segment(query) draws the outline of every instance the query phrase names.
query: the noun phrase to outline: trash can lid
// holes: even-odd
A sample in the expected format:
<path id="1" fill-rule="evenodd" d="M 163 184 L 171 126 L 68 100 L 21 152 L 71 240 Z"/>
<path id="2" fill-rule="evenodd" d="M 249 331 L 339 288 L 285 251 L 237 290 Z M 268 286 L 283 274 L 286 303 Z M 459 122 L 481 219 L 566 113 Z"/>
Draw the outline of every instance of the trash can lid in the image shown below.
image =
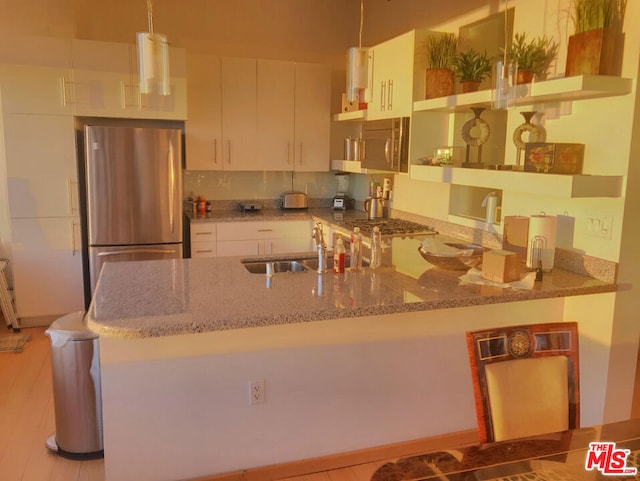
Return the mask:
<path id="1" fill-rule="evenodd" d="M 84 311 L 78 311 L 66 315 L 54 321 L 45 332 L 48 335 L 53 339 L 54 335 L 59 341 L 73 340 L 94 339 L 98 337 L 97 334 L 89 330 L 84 320 Z"/>

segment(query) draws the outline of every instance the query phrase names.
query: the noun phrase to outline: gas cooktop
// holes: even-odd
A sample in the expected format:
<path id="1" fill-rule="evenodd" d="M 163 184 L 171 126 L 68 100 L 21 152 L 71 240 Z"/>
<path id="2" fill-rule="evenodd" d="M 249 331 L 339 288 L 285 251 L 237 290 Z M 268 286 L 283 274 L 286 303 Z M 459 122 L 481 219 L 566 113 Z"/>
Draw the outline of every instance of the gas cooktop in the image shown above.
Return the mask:
<path id="1" fill-rule="evenodd" d="M 381 218 L 377 219 L 355 219 L 345 221 L 345 225 L 352 229 L 357 226 L 365 236 L 370 236 L 374 226 L 378 226 L 382 235 L 396 235 L 419 234 L 437 234 L 437 232 L 431 227 L 402 219 L 386 218 Z"/>

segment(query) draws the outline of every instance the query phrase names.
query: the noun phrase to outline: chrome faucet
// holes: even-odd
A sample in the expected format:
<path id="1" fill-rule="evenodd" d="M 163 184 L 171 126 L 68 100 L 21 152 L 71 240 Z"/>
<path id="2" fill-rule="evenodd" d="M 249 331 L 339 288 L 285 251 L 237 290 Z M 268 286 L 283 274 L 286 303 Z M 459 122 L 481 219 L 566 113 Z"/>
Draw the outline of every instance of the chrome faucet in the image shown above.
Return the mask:
<path id="1" fill-rule="evenodd" d="M 315 242 L 317 250 L 318 256 L 318 266 L 317 273 L 323 273 L 327 271 L 327 247 L 324 238 L 323 232 L 323 228 L 321 223 L 316 222 L 312 232 L 312 236 Z"/>

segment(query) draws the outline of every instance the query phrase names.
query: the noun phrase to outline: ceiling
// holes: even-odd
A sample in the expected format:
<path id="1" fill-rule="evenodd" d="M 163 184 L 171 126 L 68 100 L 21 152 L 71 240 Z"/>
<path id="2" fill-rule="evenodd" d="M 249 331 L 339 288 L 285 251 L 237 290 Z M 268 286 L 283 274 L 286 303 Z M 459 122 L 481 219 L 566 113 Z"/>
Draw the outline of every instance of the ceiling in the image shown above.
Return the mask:
<path id="1" fill-rule="evenodd" d="M 167 35 L 172 44 L 199 53 L 238 55 L 259 55 L 265 57 L 294 59 L 324 60 L 338 56 L 343 57 L 347 48 L 358 43 L 360 0 L 152 0 L 155 30 Z M 501 0 L 364 0 L 364 12 L 363 45 L 372 45 L 415 28 L 427 28 L 481 7 L 495 4 L 495 9 Z M 135 32 L 147 29 L 146 0 L 111 0 L 107 2 L 88 2 L 84 0 L 55 0 L 67 3 L 73 1 L 77 38 L 123 42 L 133 42 Z"/>

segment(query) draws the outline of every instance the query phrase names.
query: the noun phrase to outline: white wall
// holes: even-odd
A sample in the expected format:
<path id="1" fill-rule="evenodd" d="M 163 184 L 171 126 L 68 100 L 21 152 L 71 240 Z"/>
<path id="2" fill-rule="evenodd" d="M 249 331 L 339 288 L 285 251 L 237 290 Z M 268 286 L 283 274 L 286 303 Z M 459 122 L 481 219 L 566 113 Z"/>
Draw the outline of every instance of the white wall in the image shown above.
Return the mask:
<path id="1" fill-rule="evenodd" d="M 101 351 L 106 481 L 184 479 L 314 457 L 477 428 L 465 333 L 488 325 L 502 326 L 562 320 L 564 299 L 544 300 L 347 319 L 180 336 L 125 340 L 101 338 Z M 602 385 L 606 380 L 607 344 L 600 341 L 608 335 L 608 324 L 587 326 L 594 336 L 586 338 L 581 335 L 581 355 L 592 361 L 594 368 L 586 361 L 581 380 L 582 417 L 585 425 L 601 423 Z M 265 403 L 249 405 L 249 382 L 260 379 L 265 381 Z M 598 301 L 608 294 L 592 296 Z"/>

